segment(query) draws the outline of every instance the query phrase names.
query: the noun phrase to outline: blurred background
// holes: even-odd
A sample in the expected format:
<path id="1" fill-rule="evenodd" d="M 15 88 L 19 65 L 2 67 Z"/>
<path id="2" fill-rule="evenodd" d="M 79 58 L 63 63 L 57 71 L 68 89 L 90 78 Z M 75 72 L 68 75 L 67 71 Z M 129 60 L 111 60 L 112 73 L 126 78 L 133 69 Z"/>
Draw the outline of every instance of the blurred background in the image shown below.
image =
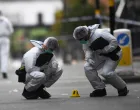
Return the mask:
<path id="1" fill-rule="evenodd" d="M 101 24 L 101 28 L 110 28 L 112 32 L 115 28 L 116 29 L 126 28 L 131 30 L 132 42 L 132 53 L 134 58 L 140 56 L 140 18 L 140 12 L 139 14 L 140 6 L 140 0 L 0 0 L 0 9 L 9 20 L 13 23 L 15 31 L 11 37 L 11 58 L 18 59 L 22 58 L 23 54 L 32 47 L 32 45 L 29 40 L 33 39 L 43 41 L 46 37 L 55 36 L 59 41 L 60 46 L 59 50 L 57 50 L 56 54 L 61 57 L 63 62 L 66 64 L 70 64 L 74 61 L 79 61 L 84 59 L 84 54 L 81 45 L 73 39 L 72 35 L 74 28 L 80 25 L 91 25 L 99 23 Z M 111 9 L 110 7 L 112 1 L 116 2 Z"/>

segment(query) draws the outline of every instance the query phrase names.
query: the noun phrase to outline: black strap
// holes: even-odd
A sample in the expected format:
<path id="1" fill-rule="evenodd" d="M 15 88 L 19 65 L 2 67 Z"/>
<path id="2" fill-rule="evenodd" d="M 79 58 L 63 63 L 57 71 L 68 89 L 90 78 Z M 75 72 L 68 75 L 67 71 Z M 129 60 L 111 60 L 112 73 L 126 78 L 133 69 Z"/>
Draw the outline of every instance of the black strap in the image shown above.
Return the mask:
<path id="1" fill-rule="evenodd" d="M 118 45 L 117 48 L 111 52 L 108 53 L 110 54 L 115 54 L 121 50 L 121 49 Z"/>
<path id="2" fill-rule="evenodd" d="M 119 56 L 117 55 L 117 51 L 118 53 L 121 49 L 118 45 L 117 48 L 111 52 L 107 53 L 101 53 L 100 55 L 108 57 L 114 61 L 115 61 L 119 60 Z"/>
<path id="3" fill-rule="evenodd" d="M 103 49 L 105 46 L 109 45 L 109 42 L 103 38 L 101 37 L 98 38 L 94 41 L 93 41 L 89 47 L 91 50 L 95 51 L 99 49 Z"/>
<path id="4" fill-rule="evenodd" d="M 42 66 L 47 63 L 48 64 L 53 56 L 53 54 L 51 53 L 45 53 L 47 52 L 40 54 L 36 61 L 36 62 L 35 66 L 39 66 L 38 67 Z"/>

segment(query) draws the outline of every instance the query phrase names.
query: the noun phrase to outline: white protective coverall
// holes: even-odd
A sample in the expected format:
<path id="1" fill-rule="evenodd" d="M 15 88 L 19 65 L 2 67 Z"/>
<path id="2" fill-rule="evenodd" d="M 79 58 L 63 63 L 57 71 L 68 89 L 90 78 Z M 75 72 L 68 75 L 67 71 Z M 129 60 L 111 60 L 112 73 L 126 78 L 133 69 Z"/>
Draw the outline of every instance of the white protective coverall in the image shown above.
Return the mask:
<path id="1" fill-rule="evenodd" d="M 41 48 L 37 47 L 33 47 L 33 48 L 29 50 L 29 51 L 25 53 L 23 57 L 22 64 L 21 66 L 25 66 L 26 72 L 27 72 L 26 77 L 25 85 L 25 89 L 30 92 L 30 91 L 34 91 L 38 89 L 42 84 L 46 87 L 49 87 L 55 83 L 60 77 L 63 71 L 62 70 L 62 69 L 58 63 L 54 54 L 53 55 L 52 59 L 51 60 L 48 64 L 44 64 L 44 65 L 40 67 L 36 66 L 35 67 L 36 61 L 39 55 L 43 53 L 43 50 Z M 43 69 L 43 73 L 42 71 Z"/>
<path id="2" fill-rule="evenodd" d="M 7 73 L 8 65 L 8 60 L 10 48 L 10 39 L 9 38 L 11 34 L 12 34 L 14 30 L 12 25 L 10 21 L 5 17 L 1 15 L 0 16 L 0 60 L 1 72 L 3 73 Z"/>
<path id="3" fill-rule="evenodd" d="M 105 84 L 104 83 L 100 78 L 98 75 L 98 74 L 97 70 L 102 69 L 102 71 L 101 75 L 113 86 L 117 89 L 124 89 L 122 88 L 126 87 L 126 83 L 116 74 L 115 70 L 122 55 L 122 53 L 121 49 L 116 53 L 118 57 L 118 59 L 113 61 L 111 58 L 101 55 L 99 54 L 103 53 L 107 53 L 111 52 L 117 48 L 118 46 L 118 44 L 116 38 L 107 31 L 108 30 L 102 29 L 96 29 L 99 27 L 94 25 L 87 28 L 91 31 L 90 37 L 87 44 L 83 44 L 83 49 L 85 53 L 85 58 L 86 62 L 84 66 L 85 73 L 88 79 L 95 90 L 98 89 L 103 89 L 105 88 Z M 108 45 L 104 46 L 104 48 L 102 49 L 92 50 L 90 47 L 92 43 L 92 42 L 101 37 L 106 41 L 107 41 Z M 99 44 L 94 47 L 97 47 L 102 45 L 103 44 Z"/>

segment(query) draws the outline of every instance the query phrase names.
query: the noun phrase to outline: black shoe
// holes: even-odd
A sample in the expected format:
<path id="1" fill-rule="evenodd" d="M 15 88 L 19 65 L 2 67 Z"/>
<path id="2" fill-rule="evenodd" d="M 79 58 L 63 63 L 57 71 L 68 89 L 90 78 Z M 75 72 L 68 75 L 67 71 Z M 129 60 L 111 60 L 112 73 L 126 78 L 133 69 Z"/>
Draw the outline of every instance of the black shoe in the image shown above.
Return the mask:
<path id="1" fill-rule="evenodd" d="M 94 90 L 91 94 L 90 92 L 90 97 L 102 97 L 107 95 L 106 90 L 107 89 L 96 89 L 98 90 Z"/>
<path id="2" fill-rule="evenodd" d="M 48 92 L 44 90 L 44 86 L 43 85 L 37 90 L 38 92 L 39 97 L 43 99 L 47 99 L 51 97 L 51 96 Z"/>
<path id="3" fill-rule="evenodd" d="M 22 95 L 23 96 L 27 99 L 37 99 L 39 97 L 37 92 L 35 91 L 28 92 L 30 91 L 28 91 L 24 88 Z"/>
<path id="4" fill-rule="evenodd" d="M 118 90 L 118 96 L 126 96 L 129 92 L 129 91 L 126 86 L 125 88 Z"/>
<path id="5" fill-rule="evenodd" d="M 2 73 L 3 78 L 6 79 L 8 78 L 7 73 Z"/>

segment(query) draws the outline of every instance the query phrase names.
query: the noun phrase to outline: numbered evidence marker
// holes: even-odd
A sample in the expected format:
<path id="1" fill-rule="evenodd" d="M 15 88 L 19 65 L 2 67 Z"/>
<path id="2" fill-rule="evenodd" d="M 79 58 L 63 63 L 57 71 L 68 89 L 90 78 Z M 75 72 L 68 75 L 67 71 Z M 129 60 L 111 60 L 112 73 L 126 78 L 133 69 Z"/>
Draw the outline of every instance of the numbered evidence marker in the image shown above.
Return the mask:
<path id="1" fill-rule="evenodd" d="M 69 97 L 80 97 L 79 92 L 78 94 L 78 90 L 73 90 L 72 93 L 73 94 Z"/>

